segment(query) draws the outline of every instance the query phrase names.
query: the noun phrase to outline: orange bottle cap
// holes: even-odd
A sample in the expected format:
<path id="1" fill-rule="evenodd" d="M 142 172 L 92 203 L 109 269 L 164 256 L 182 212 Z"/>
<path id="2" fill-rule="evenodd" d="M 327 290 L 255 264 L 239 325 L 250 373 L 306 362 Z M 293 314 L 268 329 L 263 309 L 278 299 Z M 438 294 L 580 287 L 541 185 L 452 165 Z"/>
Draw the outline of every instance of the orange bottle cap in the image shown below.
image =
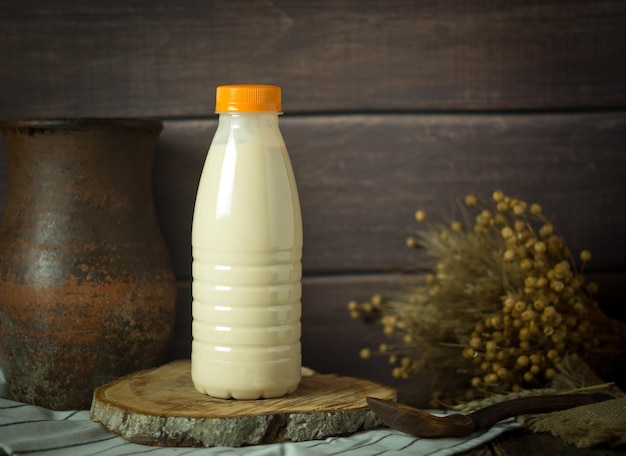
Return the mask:
<path id="1" fill-rule="evenodd" d="M 281 112 L 281 91 L 280 87 L 268 85 L 244 84 L 238 85 L 230 85 L 218 86 L 216 92 L 216 112 Z"/>

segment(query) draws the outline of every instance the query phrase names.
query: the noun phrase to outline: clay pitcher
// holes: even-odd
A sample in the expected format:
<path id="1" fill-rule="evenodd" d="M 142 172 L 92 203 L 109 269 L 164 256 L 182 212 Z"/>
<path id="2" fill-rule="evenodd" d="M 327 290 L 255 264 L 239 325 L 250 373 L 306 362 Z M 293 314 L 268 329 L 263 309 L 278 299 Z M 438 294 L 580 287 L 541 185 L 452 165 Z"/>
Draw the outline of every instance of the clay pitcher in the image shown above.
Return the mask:
<path id="1" fill-rule="evenodd" d="M 94 388 L 128 373 L 160 363 L 170 337 L 175 303 L 175 280 L 164 243 L 157 225 L 152 196 L 152 157 L 162 126 L 160 122 L 128 119 L 78 119 L 23 120 L 3 122 L 0 127 L 6 150 L 9 182 L 6 210 L 0 229 L 0 364 L 14 399 L 54 409 L 84 409 L 89 407 Z"/>

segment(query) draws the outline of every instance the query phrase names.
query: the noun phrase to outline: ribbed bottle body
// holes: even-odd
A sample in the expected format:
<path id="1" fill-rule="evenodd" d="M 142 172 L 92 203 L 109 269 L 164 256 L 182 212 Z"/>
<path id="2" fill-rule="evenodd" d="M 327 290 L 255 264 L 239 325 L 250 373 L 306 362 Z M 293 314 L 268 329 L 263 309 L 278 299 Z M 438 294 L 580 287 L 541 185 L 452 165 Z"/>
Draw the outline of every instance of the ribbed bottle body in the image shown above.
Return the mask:
<path id="1" fill-rule="evenodd" d="M 192 379 L 198 391 L 220 398 L 250 399 L 276 397 L 293 392 L 299 384 L 301 368 L 301 350 L 300 346 L 302 226 L 297 189 L 287 150 L 278 126 L 278 118 L 276 113 L 247 113 L 243 114 L 222 114 L 203 169 L 195 204 L 192 232 L 192 284 L 193 306 Z"/>

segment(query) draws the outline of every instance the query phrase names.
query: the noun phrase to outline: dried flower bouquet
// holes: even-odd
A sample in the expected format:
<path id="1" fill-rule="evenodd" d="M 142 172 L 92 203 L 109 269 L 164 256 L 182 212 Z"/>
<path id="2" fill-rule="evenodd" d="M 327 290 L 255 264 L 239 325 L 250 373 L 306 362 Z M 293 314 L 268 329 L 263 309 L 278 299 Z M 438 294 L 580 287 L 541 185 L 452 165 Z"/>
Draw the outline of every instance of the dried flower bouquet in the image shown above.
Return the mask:
<path id="1" fill-rule="evenodd" d="M 424 249 L 437 262 L 424 283 L 404 294 L 387 298 L 377 294 L 367 303 L 349 302 L 348 308 L 353 318 L 381 320 L 384 333 L 394 339 L 395 343 L 383 344 L 375 351 L 365 347 L 361 352 L 362 359 L 377 355 L 389 356 L 393 377 L 408 378 L 423 371 L 434 375 L 434 401 L 449 400 L 465 401 L 495 393 L 516 392 L 524 389 L 544 387 L 556 375 L 566 354 L 576 353 L 592 366 L 600 367 L 626 352 L 626 324 L 610 319 L 603 313 L 594 297 L 599 287 L 586 281 L 583 271 L 592 254 L 586 250 L 579 253 L 580 266 L 538 204 L 530 204 L 496 191 L 489 202 L 481 205 L 473 194 L 463 199 L 463 221 L 455 220 L 447 225 L 431 223 L 423 211 L 416 211 L 416 218 L 425 228 L 407 240 L 408 247 Z"/>

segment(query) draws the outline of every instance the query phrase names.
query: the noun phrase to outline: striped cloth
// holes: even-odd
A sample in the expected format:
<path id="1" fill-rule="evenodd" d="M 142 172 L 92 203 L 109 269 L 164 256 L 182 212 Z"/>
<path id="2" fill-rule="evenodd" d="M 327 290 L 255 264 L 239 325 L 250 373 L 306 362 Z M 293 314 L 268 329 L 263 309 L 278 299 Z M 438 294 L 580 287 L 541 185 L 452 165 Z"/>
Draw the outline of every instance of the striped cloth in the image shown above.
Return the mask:
<path id="1" fill-rule="evenodd" d="M 108 431 L 105 427 L 90 420 L 88 411 L 53 411 L 11 400 L 6 383 L 0 370 L 0 455 L 15 456 L 22 455 L 61 456 L 83 455 L 96 456 L 126 456 L 139 455 L 162 456 L 223 456 L 240 455 L 261 456 L 278 455 L 285 456 L 308 455 L 389 456 L 414 454 L 434 456 L 452 455 L 472 449 L 492 439 L 506 430 L 519 426 L 510 419 L 486 431 L 478 432 L 467 438 L 425 439 L 412 437 L 394 430 L 382 429 L 362 432 L 346 437 L 333 437 L 318 441 L 294 442 L 239 448 L 170 448 L 154 447 L 131 443 Z"/>

